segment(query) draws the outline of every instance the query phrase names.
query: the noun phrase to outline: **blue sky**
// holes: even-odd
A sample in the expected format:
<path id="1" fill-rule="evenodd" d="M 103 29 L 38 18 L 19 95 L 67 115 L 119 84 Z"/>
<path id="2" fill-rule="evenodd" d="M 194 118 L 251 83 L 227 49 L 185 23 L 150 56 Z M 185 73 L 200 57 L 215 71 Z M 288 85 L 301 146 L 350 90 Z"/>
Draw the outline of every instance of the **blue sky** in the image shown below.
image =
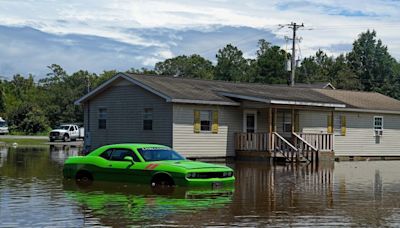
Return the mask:
<path id="1" fill-rule="evenodd" d="M 244 52 L 246 57 L 254 57 L 258 39 L 264 39 L 286 49 L 284 35 L 291 35 L 288 29 L 279 29 L 279 24 L 286 24 L 292 21 L 305 23 L 306 28 L 298 33 L 302 38 L 298 52 L 303 57 L 310 55 L 320 48 L 333 56 L 350 50 L 352 42 L 358 34 L 369 29 L 375 29 L 394 57 L 400 60 L 400 0 L 371 1 L 367 0 L 347 1 L 343 0 L 301 1 L 292 0 L 260 1 L 256 0 L 238 1 L 216 0 L 191 1 L 177 0 L 160 1 L 144 0 L 140 1 L 128 0 L 71 0 L 67 1 L 55 0 L 0 0 L 0 75 L 7 78 L 17 73 L 26 74 L 31 73 L 37 78 L 44 77 L 48 71 L 46 66 L 57 62 L 70 73 L 83 69 L 96 73 L 113 69 L 123 71 L 133 67 L 138 68 L 143 67 L 152 68 L 156 62 L 179 55 L 197 53 L 215 62 L 216 51 L 229 43 L 237 46 Z"/>

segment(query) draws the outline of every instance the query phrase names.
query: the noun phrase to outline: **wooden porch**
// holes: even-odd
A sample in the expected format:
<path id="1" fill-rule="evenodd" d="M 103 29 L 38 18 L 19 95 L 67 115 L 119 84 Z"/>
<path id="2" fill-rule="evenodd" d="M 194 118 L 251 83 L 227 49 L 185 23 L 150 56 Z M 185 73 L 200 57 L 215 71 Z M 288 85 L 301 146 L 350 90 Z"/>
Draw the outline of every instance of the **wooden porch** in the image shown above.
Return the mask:
<path id="1" fill-rule="evenodd" d="M 334 136 L 330 133 L 298 133 L 292 132 L 292 137 L 290 140 L 286 139 L 277 132 L 268 133 L 266 132 L 260 132 L 256 133 L 235 133 L 235 150 L 238 151 L 257 152 L 268 153 L 271 158 L 283 158 L 288 162 L 299 162 L 304 161 L 311 162 L 318 161 L 319 152 L 333 152 L 333 144 Z"/>
<path id="2" fill-rule="evenodd" d="M 293 107 L 279 108 L 282 118 L 282 114 L 284 120 L 278 119 L 278 107 L 270 107 L 263 110 L 267 110 L 266 126 L 267 132 L 257 132 L 256 128 L 251 125 L 253 121 L 254 117 L 248 119 L 250 122 L 250 129 L 248 126 L 246 112 L 244 112 L 244 132 L 235 133 L 235 150 L 242 152 L 257 152 L 266 154 L 270 157 L 275 158 L 282 158 L 289 162 L 311 162 L 318 161 L 320 152 L 334 152 L 334 134 L 329 132 L 330 133 L 305 133 L 300 130 L 298 110 L 295 110 L 294 106 Z M 285 121 L 286 117 L 289 121 Z M 279 127 L 277 126 L 279 121 Z"/>

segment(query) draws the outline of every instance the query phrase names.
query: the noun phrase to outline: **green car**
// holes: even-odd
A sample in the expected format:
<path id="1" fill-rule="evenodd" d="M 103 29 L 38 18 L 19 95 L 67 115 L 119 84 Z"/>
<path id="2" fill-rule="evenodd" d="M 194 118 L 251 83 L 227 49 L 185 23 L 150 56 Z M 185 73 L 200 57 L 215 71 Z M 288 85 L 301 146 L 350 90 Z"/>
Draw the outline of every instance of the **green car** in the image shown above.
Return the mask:
<path id="1" fill-rule="evenodd" d="M 84 183 L 89 183 L 95 180 L 127 181 L 154 186 L 206 186 L 215 187 L 232 185 L 235 179 L 233 175 L 233 170 L 226 166 L 188 160 L 167 146 L 152 144 L 115 144 L 101 147 L 84 156 L 77 156 L 68 158 L 64 164 L 63 174 L 65 179 L 75 179 L 79 182 Z"/>

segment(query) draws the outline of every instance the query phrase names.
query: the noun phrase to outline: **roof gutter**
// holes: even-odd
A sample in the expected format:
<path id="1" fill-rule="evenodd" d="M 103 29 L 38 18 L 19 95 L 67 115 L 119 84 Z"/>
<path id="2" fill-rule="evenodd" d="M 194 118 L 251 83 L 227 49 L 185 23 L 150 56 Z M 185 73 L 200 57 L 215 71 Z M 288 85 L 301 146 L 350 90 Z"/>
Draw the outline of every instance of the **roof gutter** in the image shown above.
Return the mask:
<path id="1" fill-rule="evenodd" d="M 305 106 L 327 107 L 335 108 L 337 108 L 335 107 L 342 108 L 346 107 L 345 104 L 327 103 L 316 102 L 296 101 L 283 100 L 269 99 L 245 95 L 236 94 L 227 92 L 218 92 L 219 94 L 223 96 L 230 97 L 247 100 L 260 102 L 270 104 L 292 105 Z"/>
<path id="2" fill-rule="evenodd" d="M 374 113 L 391 114 L 400 114 L 400 111 L 384 110 L 370 109 L 366 109 L 348 108 L 335 108 L 335 111 L 352 112 L 370 113 Z"/>

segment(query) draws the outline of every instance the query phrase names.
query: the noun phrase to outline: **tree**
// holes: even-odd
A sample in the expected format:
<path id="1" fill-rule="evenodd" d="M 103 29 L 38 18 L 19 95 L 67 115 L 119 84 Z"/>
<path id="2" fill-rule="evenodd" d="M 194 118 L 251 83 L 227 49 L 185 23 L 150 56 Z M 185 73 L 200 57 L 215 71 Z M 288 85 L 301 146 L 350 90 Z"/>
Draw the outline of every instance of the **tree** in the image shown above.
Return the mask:
<path id="1" fill-rule="evenodd" d="M 214 78 L 219 80 L 232 81 L 248 81 L 249 79 L 248 71 L 249 69 L 248 61 L 243 57 L 243 53 L 236 47 L 230 44 L 219 50 L 216 56 L 217 60 L 217 64 L 214 71 Z"/>
<path id="2" fill-rule="evenodd" d="M 26 134 L 33 134 L 37 133 L 42 132 L 48 129 L 48 123 L 46 118 L 42 110 L 38 107 L 31 103 L 25 102 L 17 106 L 10 107 L 8 115 L 8 120 L 10 125 L 11 131 L 16 131 L 23 132 Z"/>
<path id="3" fill-rule="evenodd" d="M 5 95 L 6 97 L 5 88 L 5 84 L 1 79 L 0 82 L 0 117 L 2 117 L 3 116 L 6 109 L 5 104 Z"/>
<path id="4" fill-rule="evenodd" d="M 178 77 L 194 78 L 209 79 L 213 79 L 213 66 L 211 61 L 205 59 L 199 55 L 193 54 L 195 55 L 187 56 L 183 55 L 168 59 L 162 62 L 156 63 L 155 68 L 155 73 L 163 75 L 172 75 Z"/>
<path id="5" fill-rule="evenodd" d="M 374 31 L 367 30 L 367 32 L 360 34 L 357 40 L 354 41 L 352 51 L 346 55 L 351 68 L 358 77 L 361 83 L 361 89 L 367 91 L 375 91 L 394 97 L 398 96 L 396 90 L 398 90 L 398 79 L 395 71 L 397 63 L 395 59 L 389 54 L 387 48 L 380 39 L 376 40 L 376 32 Z"/>
<path id="6" fill-rule="evenodd" d="M 322 50 L 318 50 L 314 56 L 304 58 L 301 65 L 297 71 L 296 78 L 296 82 L 308 83 L 321 82 L 330 82 L 328 74 L 329 74 L 329 69 L 334 61 L 334 57 L 328 57 Z"/>
<path id="7" fill-rule="evenodd" d="M 282 84 L 287 82 L 289 74 L 286 70 L 286 64 L 287 60 L 290 56 L 283 50 L 278 46 L 270 46 L 272 44 L 262 39 L 258 43 L 259 49 L 256 54 L 257 56 L 256 60 L 252 62 L 251 67 L 255 69 L 251 77 L 250 81 L 255 82 L 265 83 L 272 84 Z"/>

